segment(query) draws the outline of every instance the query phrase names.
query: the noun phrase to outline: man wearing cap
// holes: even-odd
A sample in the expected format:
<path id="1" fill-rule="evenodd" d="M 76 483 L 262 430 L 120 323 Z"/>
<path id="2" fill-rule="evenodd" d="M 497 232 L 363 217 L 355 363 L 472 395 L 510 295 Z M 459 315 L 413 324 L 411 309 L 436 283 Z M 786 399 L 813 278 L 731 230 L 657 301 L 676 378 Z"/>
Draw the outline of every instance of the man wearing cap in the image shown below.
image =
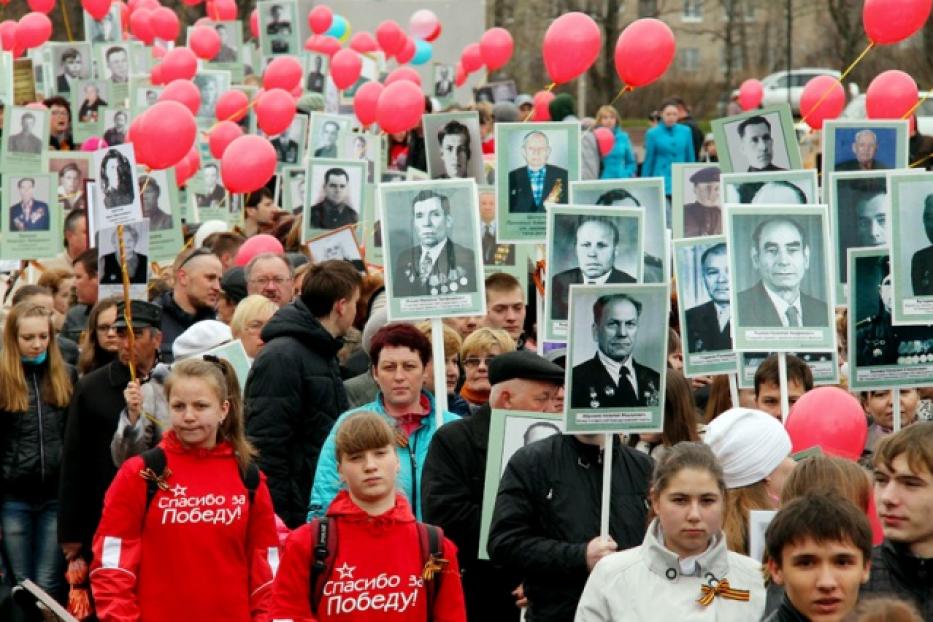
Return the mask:
<path id="1" fill-rule="evenodd" d="M 127 403 L 140 397 L 140 383 L 146 383 L 156 363 L 162 336 L 159 328 L 162 322 L 161 311 L 157 305 L 134 299 L 131 304 L 134 345 L 131 354 L 123 300 L 118 303 L 115 327 L 120 338 L 117 358 L 108 364 L 83 376 L 76 385 L 69 408 L 64 441 L 59 499 L 59 539 L 66 557 L 71 559 L 80 554 L 89 559 L 91 541 L 100 519 L 104 495 L 117 471 L 117 466 L 112 455 L 111 446 L 121 414 Z M 132 355 L 137 381 L 132 382 L 128 363 Z"/>
<path id="2" fill-rule="evenodd" d="M 489 365 L 490 399 L 476 414 L 439 428 L 428 451 L 422 483 L 423 520 L 442 527 L 446 535 L 457 544 L 462 573 L 468 621 L 495 621 L 518 620 L 519 612 L 512 593 L 520 585 L 521 577 L 502 572 L 488 561 L 477 559 L 478 552 L 490 423 L 492 409 L 556 413 L 561 412 L 564 369 L 532 352 L 514 351 L 496 357 Z"/>
<path id="3" fill-rule="evenodd" d="M 534 104 L 534 100 L 530 95 L 522 93 L 518 95 L 514 101 L 515 107 L 516 105 L 523 119 L 532 111 Z"/>
<path id="4" fill-rule="evenodd" d="M 684 205 L 684 237 L 696 237 L 710 235 L 717 235 L 722 233 L 722 223 L 720 203 L 720 171 L 718 166 L 709 166 L 696 171 L 688 180 L 693 184 L 696 200 L 691 203 Z"/>
<path id="5" fill-rule="evenodd" d="M 238 304 L 242 300 L 248 295 L 244 269 L 243 267 L 236 266 L 225 271 L 221 279 L 220 284 L 221 290 L 217 310 L 217 319 L 229 325 Z"/>
<path id="6" fill-rule="evenodd" d="M 205 248 L 184 251 L 177 257 L 174 265 L 175 281 L 172 290 L 163 294 L 155 301 L 162 309 L 162 334 L 161 355 L 164 362 L 171 363 L 173 359 L 172 346 L 175 338 L 196 322 L 207 319 L 215 319 L 215 311 L 220 295 L 220 280 L 223 270 L 220 260 L 209 250 Z"/>

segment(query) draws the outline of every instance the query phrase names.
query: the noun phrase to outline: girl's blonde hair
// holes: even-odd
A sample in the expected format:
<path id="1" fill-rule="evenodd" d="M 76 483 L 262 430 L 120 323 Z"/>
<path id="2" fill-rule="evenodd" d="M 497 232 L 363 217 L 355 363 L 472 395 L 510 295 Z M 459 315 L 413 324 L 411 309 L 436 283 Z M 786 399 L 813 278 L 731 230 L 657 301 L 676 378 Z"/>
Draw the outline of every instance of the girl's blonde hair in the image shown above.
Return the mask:
<path id="1" fill-rule="evenodd" d="M 472 354 L 477 354 L 489 352 L 492 348 L 498 347 L 501 354 L 516 350 L 516 346 L 515 342 L 507 332 L 501 329 L 496 329 L 484 327 L 478 329 L 472 333 L 464 340 L 460 351 L 461 359 L 465 359 Z"/>
<path id="2" fill-rule="evenodd" d="M 767 486 L 767 482 L 763 480 L 744 487 L 729 489 L 726 495 L 723 529 L 728 549 L 744 555 L 748 555 L 749 537 L 748 524 L 751 510 L 773 510 L 773 504 Z"/>
<path id="3" fill-rule="evenodd" d="M 235 339 L 239 338 L 246 329 L 247 324 L 263 312 L 268 312 L 273 315 L 278 309 L 276 304 L 264 296 L 258 294 L 254 294 L 245 297 L 238 303 L 230 322 L 230 328 Z"/>
<path id="4" fill-rule="evenodd" d="M 59 408 L 67 407 L 71 399 L 73 388 L 71 377 L 58 347 L 51 314 L 45 306 L 32 302 L 24 301 L 13 306 L 6 318 L 3 334 L 3 348 L 0 354 L 0 410 L 10 412 L 25 412 L 29 410 L 29 395 L 18 343 L 19 325 L 21 318 L 41 317 L 47 319 L 49 335 L 49 344 L 47 349 L 48 371 L 45 375 L 40 390 L 40 397 L 46 403 Z"/>

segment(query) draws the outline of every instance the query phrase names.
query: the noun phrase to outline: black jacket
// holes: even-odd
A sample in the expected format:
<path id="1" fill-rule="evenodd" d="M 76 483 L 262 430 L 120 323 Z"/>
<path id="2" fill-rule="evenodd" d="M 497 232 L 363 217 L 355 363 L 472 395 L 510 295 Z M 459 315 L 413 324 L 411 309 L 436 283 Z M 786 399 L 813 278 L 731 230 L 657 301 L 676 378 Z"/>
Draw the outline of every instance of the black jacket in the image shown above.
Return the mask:
<path id="1" fill-rule="evenodd" d="M 472 622 L 519 620 L 519 612 L 511 593 L 521 582 L 521 576 L 513 576 L 486 560 L 478 560 L 478 553 L 483 502 L 491 409 L 488 404 L 483 406 L 473 415 L 440 427 L 433 437 L 426 459 L 422 481 L 422 510 L 424 522 L 441 526 L 446 537 L 450 538 L 457 546 L 468 619 Z"/>
<path id="2" fill-rule="evenodd" d="M 523 576 L 525 595 L 530 599 L 526 617 L 527 622 L 571 622 L 589 573 L 586 562 L 586 544 L 599 535 L 602 482 L 601 448 L 581 442 L 572 436 L 555 435 L 518 450 L 511 458 L 501 480 L 491 524 L 488 550 L 492 560 Z M 651 458 L 634 449 L 622 446 L 616 437 L 614 448 L 609 532 L 621 550 L 640 545 L 646 532 L 649 482 L 653 466 Z"/>
<path id="3" fill-rule="evenodd" d="M 245 393 L 247 434 L 259 451 L 259 465 L 267 477 L 275 511 L 291 529 L 304 524 L 319 453 L 337 417 L 349 408 L 336 355 L 343 343 L 342 339 L 334 338 L 311 313 L 299 298 L 278 311 L 264 328 L 261 335 L 265 345 L 253 364 L 246 383 Z"/>
<path id="4" fill-rule="evenodd" d="M 868 582 L 862 586 L 860 593 L 861 597 L 886 595 L 912 602 L 917 608 L 923 620 L 933 620 L 933 558 L 921 559 L 912 555 L 907 546 L 887 540 L 872 550 L 871 571 Z"/>
<path id="5" fill-rule="evenodd" d="M 0 499 L 7 497 L 30 500 L 48 500 L 57 498 L 67 407 L 52 406 L 41 399 L 41 390 L 48 371 L 48 362 L 38 365 L 24 365 L 25 380 L 29 396 L 29 407 L 27 412 L 16 412 L 0 411 Z M 68 368 L 72 383 L 77 382 L 77 375 L 73 368 Z"/>
<path id="6" fill-rule="evenodd" d="M 172 349 L 175 339 L 191 326 L 199 321 L 217 318 L 215 312 L 209 309 L 202 309 L 191 315 L 184 310 L 175 302 L 172 291 L 167 291 L 153 302 L 162 308 L 161 328 L 162 336 L 160 351 L 162 361 L 169 364 L 174 360 Z"/>

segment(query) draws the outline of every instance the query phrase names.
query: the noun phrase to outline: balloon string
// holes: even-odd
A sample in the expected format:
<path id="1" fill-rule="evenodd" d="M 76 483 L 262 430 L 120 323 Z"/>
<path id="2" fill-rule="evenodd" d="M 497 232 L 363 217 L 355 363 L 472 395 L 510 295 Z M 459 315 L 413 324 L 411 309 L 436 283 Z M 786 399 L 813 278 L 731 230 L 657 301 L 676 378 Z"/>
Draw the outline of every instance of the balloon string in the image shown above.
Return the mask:
<path id="1" fill-rule="evenodd" d="M 835 87 L 836 84 L 843 85 L 843 81 L 860 62 L 861 62 L 876 44 L 871 40 L 868 45 L 859 55 L 841 74 L 835 81 L 835 83 L 830 85 L 822 94 L 815 104 L 812 106 L 802 118 L 805 123 L 808 117 L 819 108 Z"/>
<path id="2" fill-rule="evenodd" d="M 68 14 L 67 8 L 65 4 L 64 0 L 60 0 L 60 6 L 66 31 L 67 36 L 69 42 L 73 42 L 74 40 L 70 24 L 70 20 Z"/>
<path id="3" fill-rule="evenodd" d="M 552 82 L 546 86 L 544 90 L 546 92 L 551 92 L 557 86 L 557 82 Z M 528 122 L 533 116 L 535 111 L 533 106 L 532 109 L 523 120 L 523 122 Z"/>
<path id="4" fill-rule="evenodd" d="M 628 85 L 624 85 L 609 104 L 610 106 L 615 104 L 615 102 L 627 92 L 634 91 L 634 87 Z"/>
<path id="5" fill-rule="evenodd" d="M 126 261 L 126 256 L 124 236 L 124 225 L 117 225 L 118 249 L 121 268 L 124 307 L 124 316 L 126 324 L 129 356 L 127 363 L 132 381 L 136 380 L 135 357 L 135 335 L 133 330 L 131 304 L 130 291 L 130 281 Z"/>
<path id="6" fill-rule="evenodd" d="M 926 91 L 923 96 L 919 98 L 917 102 L 900 118 L 902 119 L 907 119 L 928 99 L 930 95 L 930 91 Z"/>
<path id="7" fill-rule="evenodd" d="M 928 154 L 922 158 L 914 162 L 909 164 L 909 168 L 915 168 L 924 163 L 932 157 L 933 157 L 933 153 L 929 154 Z"/>
<path id="8" fill-rule="evenodd" d="M 254 98 L 247 106 L 236 111 L 224 119 L 216 121 L 212 126 L 203 132 L 203 134 L 208 135 L 212 132 L 222 123 L 226 121 L 231 121 L 239 115 L 247 112 L 254 107 L 257 102 L 258 98 Z"/>

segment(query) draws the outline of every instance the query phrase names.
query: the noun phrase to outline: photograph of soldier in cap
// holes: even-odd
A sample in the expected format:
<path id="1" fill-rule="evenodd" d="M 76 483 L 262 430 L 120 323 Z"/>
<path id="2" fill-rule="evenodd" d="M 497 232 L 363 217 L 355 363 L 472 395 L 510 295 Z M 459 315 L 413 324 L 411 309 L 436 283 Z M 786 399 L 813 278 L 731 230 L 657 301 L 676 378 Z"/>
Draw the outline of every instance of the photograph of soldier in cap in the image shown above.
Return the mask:
<path id="1" fill-rule="evenodd" d="M 817 173 L 815 169 L 789 171 L 754 173 L 731 173 L 721 175 L 721 186 L 724 203 L 737 204 L 801 205 L 818 203 L 818 188 Z"/>
<path id="2" fill-rule="evenodd" d="M 720 199 L 720 171 L 718 166 L 706 166 L 690 174 L 689 178 L 690 190 L 684 193 L 688 197 L 692 195 L 693 200 L 683 205 L 683 237 L 695 237 L 711 235 L 717 235 L 722 233 L 722 219 Z"/>
<path id="3" fill-rule="evenodd" d="M 715 120 L 711 124 L 719 152 L 721 170 L 725 173 L 776 171 L 783 171 L 802 168 L 800 152 L 790 108 L 786 103 Z"/>
<path id="4" fill-rule="evenodd" d="M 483 183 L 483 161 L 482 156 L 480 126 L 478 112 L 460 112 L 424 115 L 423 119 L 428 173 L 432 179 L 474 178 L 479 183 Z"/>

